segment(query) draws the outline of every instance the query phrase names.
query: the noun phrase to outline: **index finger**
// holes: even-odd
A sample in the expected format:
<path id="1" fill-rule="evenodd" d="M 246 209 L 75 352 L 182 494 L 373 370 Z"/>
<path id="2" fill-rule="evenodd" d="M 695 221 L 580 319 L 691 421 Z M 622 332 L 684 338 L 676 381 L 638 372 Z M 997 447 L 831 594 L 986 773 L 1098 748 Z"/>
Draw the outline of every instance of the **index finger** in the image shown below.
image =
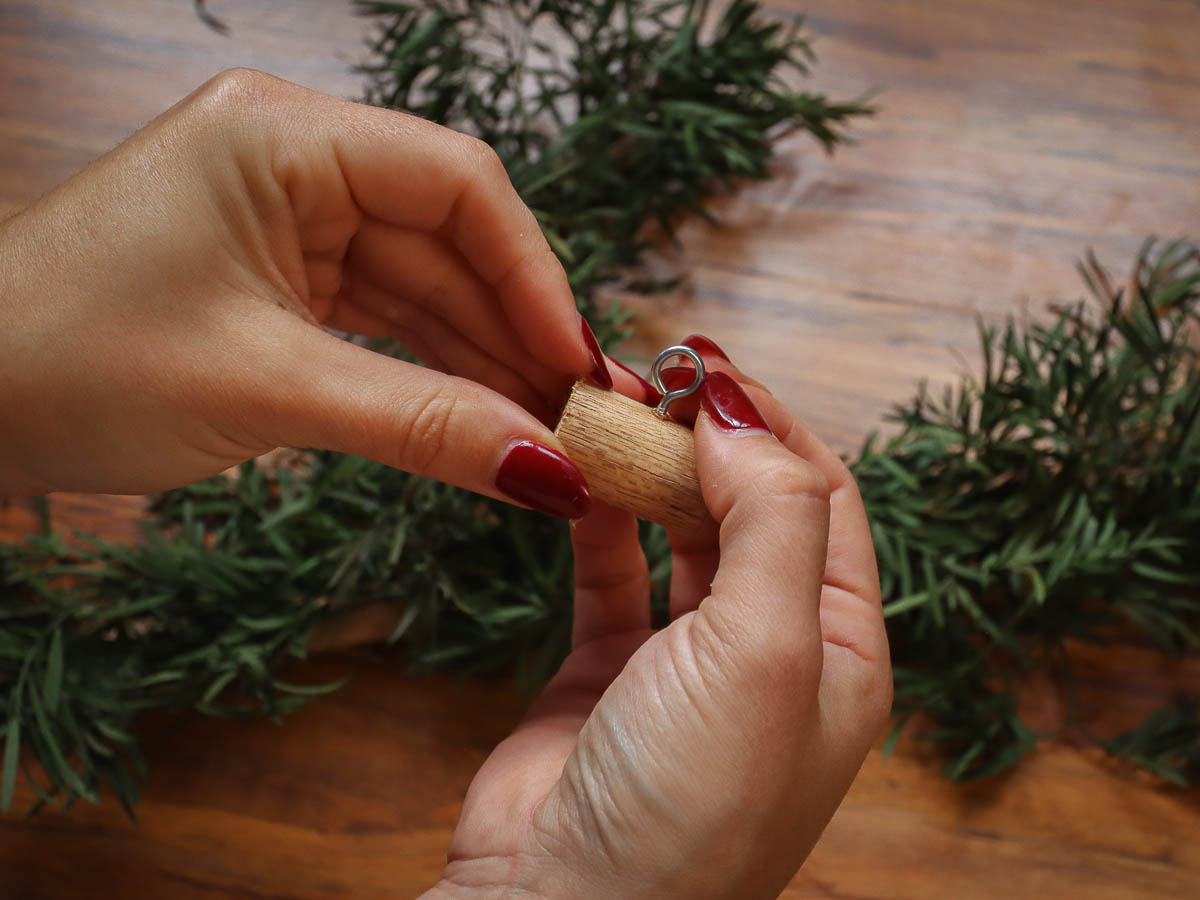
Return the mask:
<path id="1" fill-rule="evenodd" d="M 306 96 L 292 110 L 306 126 L 290 128 L 286 158 L 291 161 L 290 178 L 303 179 L 322 168 L 313 161 L 331 153 L 356 205 L 367 215 L 399 227 L 444 234 L 480 279 L 494 290 L 506 314 L 533 355 L 557 371 L 585 374 L 591 367 L 591 357 L 583 339 L 575 304 L 564 270 L 543 235 L 534 215 L 519 197 L 495 151 L 480 140 L 408 114 L 344 101 L 291 85 Z"/>

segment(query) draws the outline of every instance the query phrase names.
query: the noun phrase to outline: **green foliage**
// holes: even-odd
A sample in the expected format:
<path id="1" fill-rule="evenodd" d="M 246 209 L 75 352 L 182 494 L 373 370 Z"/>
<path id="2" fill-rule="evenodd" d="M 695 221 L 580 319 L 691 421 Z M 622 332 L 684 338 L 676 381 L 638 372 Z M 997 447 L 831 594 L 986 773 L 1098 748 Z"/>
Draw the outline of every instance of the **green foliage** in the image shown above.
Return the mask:
<path id="1" fill-rule="evenodd" d="M 950 778 L 983 777 L 1009 766 L 1034 747 L 1035 737 L 1017 715 L 1022 679 L 1045 660 L 1064 661 L 1068 639 L 1103 643 L 1113 632 L 1142 634 L 1170 654 L 1195 654 L 1200 648 L 1200 356 L 1195 342 L 1200 296 L 1200 250 L 1178 242 L 1159 249 L 1145 246 L 1127 289 L 1115 290 L 1094 258 L 1080 269 L 1094 300 L 1060 308 L 1051 324 L 1018 328 L 1011 321 L 1002 333 L 983 328 L 983 380 L 966 380 L 937 403 L 923 392 L 894 416 L 904 429 L 880 450 L 869 440 L 854 468 L 871 516 L 893 649 L 898 728 L 919 712 L 935 723 L 921 733 L 947 753 Z M 1105 742 L 1108 748 L 1182 785 L 1200 775 L 1200 720 L 1195 699 L 1153 715 L 1141 729 Z M 1081 711 L 1074 709 L 1066 726 L 1082 726 Z"/>
<path id="2" fill-rule="evenodd" d="M 7 810 L 19 769 L 45 802 L 69 804 L 109 786 L 132 814 L 143 764 L 131 726 L 143 711 L 192 709 L 211 715 L 280 715 L 330 686 L 298 687 L 276 677 L 284 661 L 301 657 L 315 625 L 368 603 L 396 603 L 395 634 L 416 664 L 470 671 L 517 663 L 523 682 L 539 685 L 560 662 L 570 630 L 570 543 L 564 524 L 355 458 L 320 453 L 304 455 L 299 472 L 247 463 L 236 479 L 219 477 L 159 496 L 140 542 L 128 547 L 88 537 L 82 549 L 50 534 L 43 504 L 44 533 L 0 550 L 0 724 L 5 744 L 0 780 L 0 806 Z M 772 140 L 792 129 L 806 130 L 828 149 L 841 139 L 840 126 L 864 108 L 792 91 L 783 78 L 804 73 L 809 47 L 794 28 L 756 22 L 757 4 L 736 0 L 708 31 L 702 27 L 706 4 L 628 0 L 624 2 L 429 2 L 362 5 L 381 24 L 367 72 L 369 101 L 402 108 L 474 133 L 495 146 L 567 268 L 578 300 L 607 344 L 620 335 L 621 312 L 595 302 L 600 287 L 654 288 L 637 280 L 637 266 L 648 244 L 642 225 L 703 211 L 701 197 L 739 177 L 767 178 Z M 643 533 L 653 561 L 660 622 L 669 562 L 660 528 Z M 40 780 L 17 753 L 23 744 L 46 772 Z"/>
<path id="3" fill-rule="evenodd" d="M 279 681 L 275 674 L 286 658 L 303 658 L 307 639 L 317 622 L 369 603 L 397 603 L 398 625 L 392 639 L 406 637 L 416 660 L 465 670 L 493 667 L 522 654 L 532 682 L 546 677 L 536 666 L 557 664 L 541 648 L 568 624 L 570 561 L 561 523 L 353 457 L 318 452 L 307 459 L 304 477 L 245 463 L 236 479 L 220 476 L 162 496 L 142 542 L 130 547 L 91 539 L 84 549 L 69 548 L 56 536 L 38 536 L 21 545 L 0 546 L 0 581 L 6 601 L 0 616 L 0 673 L 8 690 L 0 709 L 8 724 L 3 796 L 10 797 L 16 764 L 15 738 L 23 739 L 48 772 L 50 796 L 94 798 L 103 779 L 130 805 L 137 798 L 127 768 L 140 773 L 141 761 L 129 727 L 139 714 L 150 709 L 193 709 L 209 715 L 284 714 L 327 686 L 296 686 Z"/>
<path id="4" fill-rule="evenodd" d="M 1150 715 L 1140 728 L 1114 738 L 1104 745 L 1110 752 L 1129 759 L 1157 775 L 1180 786 L 1188 786 L 1196 781 L 1196 773 L 1200 772 L 1200 706 L 1195 699 L 1172 704 Z"/>

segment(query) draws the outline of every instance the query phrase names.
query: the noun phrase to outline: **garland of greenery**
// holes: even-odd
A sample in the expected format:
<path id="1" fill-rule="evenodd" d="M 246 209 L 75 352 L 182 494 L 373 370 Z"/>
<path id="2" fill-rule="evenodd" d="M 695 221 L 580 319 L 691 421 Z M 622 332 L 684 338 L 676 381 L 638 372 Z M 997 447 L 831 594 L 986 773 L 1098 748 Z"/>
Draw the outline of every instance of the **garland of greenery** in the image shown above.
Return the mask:
<path id="1" fill-rule="evenodd" d="M 5 743 L 0 772 L 0 806 L 7 811 L 20 770 L 45 804 L 92 800 L 107 783 L 131 815 L 144 765 L 131 726 L 141 713 L 155 709 L 192 709 L 210 715 L 282 715 L 310 696 L 336 686 L 300 687 L 276 677 L 286 659 L 302 657 L 314 625 L 366 604 L 395 602 L 398 620 L 394 633 L 418 664 L 469 671 L 517 663 L 524 683 L 539 685 L 560 662 L 569 632 L 571 576 L 569 540 L 563 524 L 356 458 L 313 452 L 296 470 L 246 463 L 237 478 L 218 477 L 157 497 L 140 543 L 124 547 L 93 537 L 67 542 L 48 527 L 22 544 L 0 545 L 0 715 Z M 428 1 L 360 4 L 380 25 L 366 73 L 369 102 L 401 108 L 476 134 L 494 146 L 566 267 L 577 299 L 608 346 L 621 336 L 622 313 L 595 303 L 600 286 L 653 291 L 663 283 L 637 282 L 637 264 L 647 247 L 642 226 L 655 221 L 668 232 L 681 214 L 705 214 L 701 198 L 737 178 L 767 178 L 773 140 L 790 131 L 803 129 L 829 150 L 842 139 L 841 126 L 867 108 L 794 90 L 788 80 L 806 74 L 811 50 L 795 27 L 757 20 L 757 3 L 736 0 L 710 22 L 706 3 L 663 0 Z M 670 569 L 661 530 L 645 531 L 660 586 Z M 27 765 L 31 756 L 44 772 L 44 784 Z"/>
<path id="2" fill-rule="evenodd" d="M 1069 696 L 1067 727 L 1177 784 L 1186 785 L 1200 776 L 1200 692 L 1157 711 L 1137 730 L 1109 739 L 1091 734 L 1075 696 L 1067 641 L 1107 642 L 1117 633 L 1149 640 L 1176 657 L 1200 651 L 1200 352 L 1195 343 L 1200 297 L 1200 248 L 1177 242 L 1158 249 L 1148 242 L 1138 258 L 1127 287 L 1118 290 L 1093 257 L 1079 267 L 1093 300 L 1059 307 L 1052 324 L 982 330 L 983 368 L 980 380 L 967 379 L 937 403 L 923 392 L 894 416 L 904 429 L 880 451 L 869 439 L 853 469 L 866 501 L 879 562 L 893 654 L 897 723 L 887 747 L 918 712 L 936 723 L 921 733 L 948 757 L 946 775 L 956 779 L 987 776 L 1014 764 L 1038 739 L 1018 715 L 1022 683 L 1037 666 L 1050 665 Z"/>

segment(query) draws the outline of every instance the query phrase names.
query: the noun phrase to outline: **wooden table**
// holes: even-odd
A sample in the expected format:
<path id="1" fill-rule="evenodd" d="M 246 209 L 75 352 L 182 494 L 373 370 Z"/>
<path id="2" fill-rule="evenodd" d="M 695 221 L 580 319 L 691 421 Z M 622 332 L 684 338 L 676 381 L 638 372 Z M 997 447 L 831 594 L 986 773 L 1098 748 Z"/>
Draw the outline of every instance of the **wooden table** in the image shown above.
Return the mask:
<path id="1" fill-rule="evenodd" d="M 689 287 L 666 299 L 633 300 L 641 332 L 630 354 L 644 356 L 692 330 L 707 332 L 849 453 L 921 376 L 942 383 L 976 358 L 975 318 L 1036 315 L 1045 298 L 1079 295 L 1072 262 L 1089 246 L 1120 273 L 1146 233 L 1196 235 L 1200 192 L 1200 8 L 1185 0 L 1076 0 L 1052 4 L 1013 0 L 810 0 L 767 4 L 779 12 L 807 11 L 821 57 L 812 84 L 843 96 L 881 87 L 879 116 L 857 130 L 861 143 L 829 160 L 802 139 L 783 145 L 778 179 L 718 202 L 722 227 L 688 225 L 669 260 L 692 273 Z M 435 882 L 463 793 L 475 768 L 521 713 L 507 683 L 410 678 L 393 656 L 363 650 L 299 666 L 294 679 L 352 674 L 350 686 L 298 713 L 284 725 L 158 717 L 143 728 L 152 772 L 135 825 L 113 804 L 0 821 L 0 893 L 10 898 L 409 897 Z M 1182 897 L 1200 894 L 1200 793 L 1163 789 L 1084 750 L 1052 743 L 1007 777 L 967 788 L 947 784 L 917 748 L 906 744 L 888 761 L 872 756 L 825 836 L 785 896 L 843 898 Z M 214 72 L 234 64 L 258 67 L 336 95 L 356 96 L 364 25 L 342 4 L 308 0 L 213 4 L 233 30 L 224 38 L 198 24 L 185 0 L 8 0 L 0 9 L 0 212 L 27 202 L 97 156 Z M 1095 661 L 1092 688 L 1120 708 L 1153 705 L 1162 685 L 1196 674 L 1166 669 L 1154 657 L 1132 649 Z M 58 508 L 119 533 L 136 501 L 59 498 Z M 28 526 L 28 510 L 11 506 L 0 521 L 10 535 Z"/>

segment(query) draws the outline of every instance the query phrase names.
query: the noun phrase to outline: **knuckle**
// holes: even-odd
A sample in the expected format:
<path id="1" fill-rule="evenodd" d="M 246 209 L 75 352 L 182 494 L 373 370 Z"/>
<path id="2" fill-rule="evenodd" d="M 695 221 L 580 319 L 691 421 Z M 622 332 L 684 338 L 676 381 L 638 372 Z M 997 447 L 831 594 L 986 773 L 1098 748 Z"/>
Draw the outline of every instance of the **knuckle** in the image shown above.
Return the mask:
<path id="1" fill-rule="evenodd" d="M 501 177 L 507 178 L 507 174 L 502 162 L 493 147 L 481 139 L 468 135 L 461 135 L 463 152 L 470 171 L 488 178 Z"/>
<path id="2" fill-rule="evenodd" d="M 436 393 L 421 400 L 421 405 L 410 419 L 401 441 L 400 454 L 407 470 L 420 472 L 428 471 L 442 455 L 447 446 L 452 423 L 454 418 L 457 400 L 452 394 Z"/>
<path id="3" fill-rule="evenodd" d="M 869 731 L 876 733 L 890 717 L 893 703 L 893 682 L 888 643 L 880 622 L 879 632 L 873 633 L 870 628 L 864 628 L 852 645 L 840 641 L 835 647 L 835 651 L 853 655 L 853 665 L 845 667 L 847 686 L 851 693 L 855 714 Z"/>
<path id="4" fill-rule="evenodd" d="M 488 143 L 476 137 L 456 132 L 450 132 L 455 143 L 454 153 L 457 157 L 457 162 L 462 174 L 462 189 L 464 193 L 473 190 L 481 190 L 489 194 L 499 186 L 509 185 L 509 176 L 498 154 Z"/>
<path id="5" fill-rule="evenodd" d="M 826 502 L 830 500 L 831 488 L 828 478 L 819 468 L 805 461 L 799 461 L 798 465 L 794 464 L 787 467 L 787 471 L 780 474 L 776 487 L 777 493 L 789 497 L 804 497 Z"/>
<path id="6" fill-rule="evenodd" d="M 723 677 L 731 662 L 737 658 L 737 641 L 732 641 L 728 626 L 719 617 L 712 615 L 711 600 L 704 600 L 690 621 L 690 645 L 694 661 L 701 674 L 708 677 Z"/>
<path id="7" fill-rule="evenodd" d="M 692 623 L 692 641 L 697 664 L 701 669 L 725 679 L 734 678 L 755 691 L 789 698 L 788 703 L 803 695 L 805 685 L 814 686 L 819 682 L 823 662 L 822 647 L 819 637 L 791 629 L 773 627 L 761 622 L 741 622 L 716 612 L 715 607 L 702 605 Z"/>
<path id="8" fill-rule="evenodd" d="M 773 463 L 753 476 L 745 494 L 752 506 L 770 509 L 797 503 L 816 503 L 828 505 L 831 494 L 831 487 L 828 479 L 820 469 L 804 460 L 795 457 Z"/>
<path id="9" fill-rule="evenodd" d="M 233 68 L 221 72 L 209 79 L 198 91 L 195 98 L 198 109 L 211 116 L 222 117 L 237 113 L 244 114 L 247 108 L 254 109 L 265 107 L 281 97 L 287 83 L 266 73 L 248 68 Z"/>

